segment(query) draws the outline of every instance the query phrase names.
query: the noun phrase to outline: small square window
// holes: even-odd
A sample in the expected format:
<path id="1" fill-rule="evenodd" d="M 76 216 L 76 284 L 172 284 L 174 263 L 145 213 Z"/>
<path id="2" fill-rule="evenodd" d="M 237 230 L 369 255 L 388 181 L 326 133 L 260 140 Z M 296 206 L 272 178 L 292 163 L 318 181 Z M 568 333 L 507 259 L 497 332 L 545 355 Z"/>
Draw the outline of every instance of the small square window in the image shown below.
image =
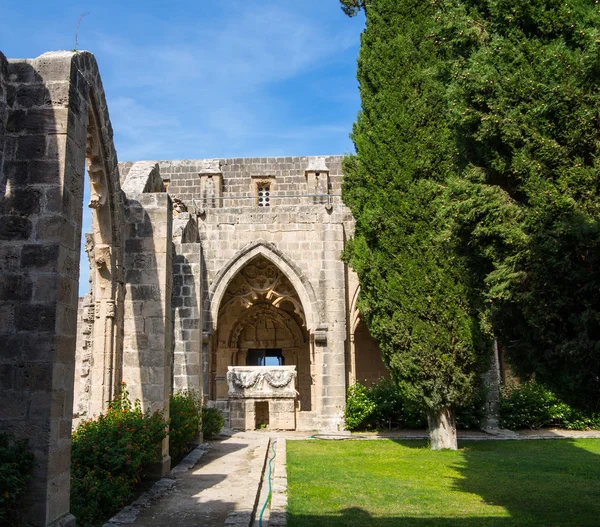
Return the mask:
<path id="1" fill-rule="evenodd" d="M 259 207 L 270 207 L 270 184 L 266 183 L 260 183 L 257 187 L 257 196 L 258 200 L 257 202 Z"/>

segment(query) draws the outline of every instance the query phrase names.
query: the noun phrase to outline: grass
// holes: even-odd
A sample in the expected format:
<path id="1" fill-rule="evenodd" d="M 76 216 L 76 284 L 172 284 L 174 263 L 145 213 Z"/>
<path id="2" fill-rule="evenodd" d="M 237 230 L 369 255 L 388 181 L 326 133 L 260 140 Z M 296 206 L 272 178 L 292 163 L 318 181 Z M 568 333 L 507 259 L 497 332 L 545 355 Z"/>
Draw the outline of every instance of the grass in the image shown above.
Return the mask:
<path id="1" fill-rule="evenodd" d="M 344 526 L 377 527 L 517 527 L 521 526 L 552 527 L 591 527 L 600 525 L 600 439 L 576 439 L 570 440 L 512 441 L 472 441 L 461 443 L 458 451 L 431 451 L 423 441 L 287 441 L 288 497 L 288 527 Z"/>

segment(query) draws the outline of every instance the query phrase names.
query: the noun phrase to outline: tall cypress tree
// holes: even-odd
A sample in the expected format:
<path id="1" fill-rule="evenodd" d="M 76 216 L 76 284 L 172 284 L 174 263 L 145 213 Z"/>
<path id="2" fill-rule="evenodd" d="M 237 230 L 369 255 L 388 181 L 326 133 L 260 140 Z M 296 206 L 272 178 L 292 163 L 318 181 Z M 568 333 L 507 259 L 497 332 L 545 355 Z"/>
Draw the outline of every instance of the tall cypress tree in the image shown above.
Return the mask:
<path id="1" fill-rule="evenodd" d="M 479 33 L 477 45 L 455 58 L 453 83 L 448 91 L 448 104 L 452 111 L 450 123 L 460 154 L 460 177 L 450 183 L 451 212 L 455 219 L 455 227 L 470 258 L 471 270 L 478 276 L 493 327 L 513 367 L 523 376 L 532 375 L 578 407 L 600 411 L 600 6 L 592 0 L 464 0 L 465 26 Z M 453 41 L 457 32 L 441 30 L 437 38 Z"/>
<path id="2" fill-rule="evenodd" d="M 342 3 L 349 15 L 359 6 L 366 11 L 366 28 L 362 36 L 358 67 L 362 107 L 352 134 L 358 155 L 345 159 L 343 194 L 356 219 L 356 232 L 346 251 L 346 259 L 359 276 L 361 290 L 358 306 L 382 351 L 384 360 L 404 397 L 427 412 L 432 448 L 456 448 L 454 406 L 469 402 L 478 386 L 478 374 L 489 360 L 473 301 L 471 276 L 464 257 L 459 252 L 444 215 L 445 181 L 453 171 L 458 158 L 451 128 L 446 97 L 447 85 L 452 79 L 451 62 L 440 55 L 439 43 L 432 37 L 439 25 L 439 6 L 420 0 L 375 0 L 367 3 L 347 1 Z"/>
<path id="3" fill-rule="evenodd" d="M 409 334 L 418 323 L 405 314 L 411 305 L 421 321 L 430 316 L 427 294 L 430 261 L 441 274 L 462 287 L 463 310 L 474 322 L 473 294 L 476 290 L 485 328 L 499 340 L 516 372 L 547 384 L 569 402 L 583 408 L 600 410 L 600 75 L 600 8 L 593 0 L 432 0 L 423 4 L 406 0 L 341 0 L 348 15 L 363 7 L 368 17 L 359 59 L 359 77 L 363 107 L 353 133 L 358 157 L 347 160 L 345 196 L 357 219 L 357 234 L 347 256 L 359 275 L 367 318 L 401 387 L 417 386 L 393 360 L 410 364 L 414 340 L 394 342 L 392 334 Z M 471 337 L 472 362 L 461 371 L 467 372 L 477 364 L 478 338 L 474 330 Z M 383 284 L 392 276 L 402 284 L 400 290 L 386 295 Z M 390 329 L 402 317 L 400 332 Z M 406 284 L 405 275 L 414 278 L 414 285 Z M 413 262 L 418 274 L 407 273 Z M 426 393 L 421 399 L 433 409 Z"/>

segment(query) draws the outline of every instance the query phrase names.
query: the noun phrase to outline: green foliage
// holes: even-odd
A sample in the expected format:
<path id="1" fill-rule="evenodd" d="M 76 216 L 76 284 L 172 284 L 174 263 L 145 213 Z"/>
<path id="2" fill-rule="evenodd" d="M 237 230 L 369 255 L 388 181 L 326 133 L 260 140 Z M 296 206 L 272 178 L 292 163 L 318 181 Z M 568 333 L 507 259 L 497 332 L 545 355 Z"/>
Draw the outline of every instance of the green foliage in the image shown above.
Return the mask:
<path id="1" fill-rule="evenodd" d="M 201 405 L 199 397 L 197 393 L 192 390 L 172 394 L 169 403 L 169 453 L 172 459 L 177 459 L 183 454 L 188 451 L 188 445 L 197 437 L 201 430 Z"/>
<path id="2" fill-rule="evenodd" d="M 204 439 L 212 439 L 218 436 L 224 425 L 224 418 L 220 410 L 213 408 L 204 407 L 202 410 L 202 428 Z"/>
<path id="3" fill-rule="evenodd" d="M 346 259 L 357 272 L 361 285 L 359 306 L 393 376 L 405 397 L 426 408 L 463 403 L 476 391 L 474 375 L 483 363 L 482 334 L 496 336 L 517 374 L 525 378 L 532 374 L 570 405 L 600 412 L 600 150 L 598 131 L 600 127 L 600 9 L 590 0 L 433 0 L 378 0 L 367 3 L 343 0 L 343 9 L 351 15 L 364 8 L 367 25 L 362 37 L 358 73 L 363 106 L 352 134 L 358 156 L 345 160 L 343 195 L 357 221 L 355 238 L 346 251 Z"/>
<path id="4" fill-rule="evenodd" d="M 522 428 L 537 429 L 546 426 L 559 427 L 573 430 L 600 429 L 600 415 L 587 413 L 573 408 L 560 400 L 549 390 L 540 384 L 530 381 L 520 384 L 509 384 L 503 388 L 500 403 L 500 426 L 516 430 Z"/>
<path id="5" fill-rule="evenodd" d="M 600 124 L 600 52 L 600 12 L 596 3 L 585 0 L 516 0 L 512 2 L 485 1 L 441 2 L 445 9 L 444 20 L 435 31 L 441 54 L 451 58 L 453 76 L 447 92 L 450 123 L 459 153 L 457 175 L 448 185 L 448 217 L 454 218 L 454 226 L 486 302 L 486 315 L 516 372 L 525 378 L 532 374 L 563 399 L 580 408 L 600 411 L 600 222 L 597 215 L 600 209 L 600 142 L 597 137 Z"/>
<path id="6" fill-rule="evenodd" d="M 383 413 L 378 407 L 376 402 L 374 393 L 377 387 L 377 384 L 369 388 L 358 382 L 348 387 L 346 401 L 345 416 L 346 428 L 351 431 L 358 430 L 366 430 L 382 428 L 380 418 Z"/>
<path id="7" fill-rule="evenodd" d="M 132 496 L 134 487 L 139 481 L 146 466 L 159 460 L 161 443 L 167 434 L 167 423 L 162 414 L 158 412 L 143 414 L 138 400 L 133 405 L 130 401 L 124 385 L 121 392 L 110 404 L 107 412 L 95 419 L 86 421 L 79 425 L 72 436 L 71 491 L 71 509 L 78 521 L 78 525 L 93 525 L 106 518 L 125 505 Z"/>
<path id="8" fill-rule="evenodd" d="M 381 378 L 378 383 L 374 383 L 369 387 L 357 382 L 349 387 L 347 391 L 345 414 L 346 428 L 351 431 L 368 430 L 382 430 L 396 428 L 427 428 L 427 419 L 425 413 L 412 405 L 402 398 L 397 387 L 392 381 Z M 484 393 L 477 393 L 473 403 L 456 409 L 457 427 L 465 429 L 478 428 L 484 417 Z"/>
<path id="9" fill-rule="evenodd" d="M 372 335 L 380 345 L 384 360 L 404 400 L 423 411 L 436 411 L 470 403 L 479 389 L 478 375 L 489 363 L 489 350 L 479 319 L 480 306 L 472 286 L 472 274 L 456 240 L 450 234 L 451 223 L 445 214 L 445 182 L 454 169 L 457 155 L 445 98 L 451 75 L 448 61 L 440 60 L 437 43 L 431 36 L 438 24 L 436 3 L 413 0 L 379 0 L 366 6 L 366 28 L 362 36 L 358 70 L 362 107 L 352 134 L 358 155 L 345 159 L 343 195 L 356 220 L 355 237 L 347 246 L 344 258 L 358 274 L 361 288 L 358 305 Z"/>
<path id="10" fill-rule="evenodd" d="M 340 0 L 341 5 L 343 12 L 347 15 L 351 17 L 355 16 L 361 9 L 366 9 L 366 6 L 363 0 Z"/>
<path id="11" fill-rule="evenodd" d="M 34 455 L 29 448 L 26 440 L 17 440 L 6 434 L 0 434 L 0 525 L 14 525 L 18 524 L 22 511 L 19 507 L 20 500 L 24 493 L 35 463 Z"/>

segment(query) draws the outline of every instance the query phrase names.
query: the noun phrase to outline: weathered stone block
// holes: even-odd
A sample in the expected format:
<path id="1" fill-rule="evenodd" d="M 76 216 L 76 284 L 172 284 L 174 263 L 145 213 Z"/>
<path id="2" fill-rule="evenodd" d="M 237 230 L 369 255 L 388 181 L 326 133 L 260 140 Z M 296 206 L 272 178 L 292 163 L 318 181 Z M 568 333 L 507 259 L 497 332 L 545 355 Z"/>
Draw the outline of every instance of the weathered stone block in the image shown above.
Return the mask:
<path id="1" fill-rule="evenodd" d="M 25 240 L 30 238 L 32 231 L 32 223 L 30 219 L 25 217 L 12 215 L 13 216 L 0 216 L 0 240 Z"/>
<path id="2" fill-rule="evenodd" d="M 21 254 L 21 264 L 22 268 L 35 269 L 38 271 L 56 271 L 57 269 L 60 246 L 57 244 L 27 244 L 23 246 Z"/>
<path id="3" fill-rule="evenodd" d="M 47 140 L 46 135 L 25 135 L 27 136 L 22 136 L 17 139 L 17 145 L 16 160 L 27 160 L 42 159 L 46 156 Z"/>
<path id="4" fill-rule="evenodd" d="M 15 312 L 15 325 L 17 330 L 24 331 L 53 331 L 55 327 L 56 317 L 56 304 L 27 304 L 17 306 Z"/>
<path id="5" fill-rule="evenodd" d="M 9 301 L 13 302 L 30 300 L 32 296 L 32 292 L 33 288 L 32 281 L 28 276 L 18 275 L 2 275 L 0 278 L 0 301 Z"/>

